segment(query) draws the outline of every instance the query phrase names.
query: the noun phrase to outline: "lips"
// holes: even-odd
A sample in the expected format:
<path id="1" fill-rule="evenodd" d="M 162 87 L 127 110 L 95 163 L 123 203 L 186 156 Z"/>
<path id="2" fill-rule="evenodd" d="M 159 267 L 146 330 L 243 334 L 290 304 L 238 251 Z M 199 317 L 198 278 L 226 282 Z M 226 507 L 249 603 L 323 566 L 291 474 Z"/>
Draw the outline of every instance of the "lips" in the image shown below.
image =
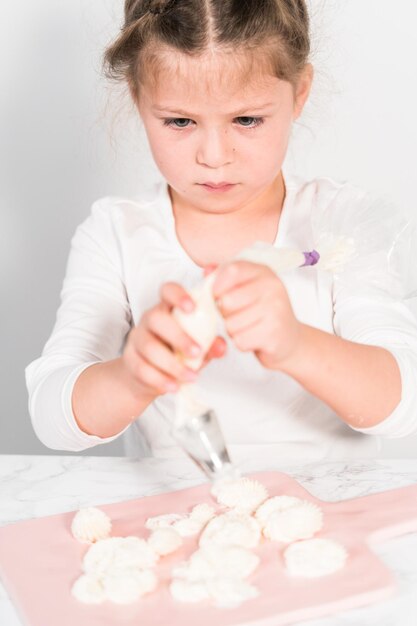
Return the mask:
<path id="1" fill-rule="evenodd" d="M 235 183 L 229 183 L 222 181 L 224 182 L 218 183 L 214 183 L 210 182 L 204 183 L 199 183 L 201 187 L 203 187 L 208 191 L 226 191 L 235 187 Z"/>
<path id="2" fill-rule="evenodd" d="M 202 186 L 207 187 L 213 189 L 220 189 L 227 188 L 234 185 L 234 183 L 223 181 L 224 182 L 217 183 L 211 182 L 207 182 L 201 183 Z"/>

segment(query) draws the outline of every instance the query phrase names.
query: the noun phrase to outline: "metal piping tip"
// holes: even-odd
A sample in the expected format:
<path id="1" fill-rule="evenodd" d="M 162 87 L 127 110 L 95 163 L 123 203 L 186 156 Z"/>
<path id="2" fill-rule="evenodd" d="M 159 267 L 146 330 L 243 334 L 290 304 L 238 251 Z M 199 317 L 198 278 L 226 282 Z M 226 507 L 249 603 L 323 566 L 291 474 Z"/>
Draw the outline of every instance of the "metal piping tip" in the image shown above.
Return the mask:
<path id="1" fill-rule="evenodd" d="M 176 426 L 172 431 L 173 436 L 176 440 L 183 448 L 194 462 L 207 476 L 212 482 L 225 478 L 236 478 L 238 474 L 231 461 L 217 417 L 214 411 L 210 409 L 199 415 L 191 417 L 184 423 L 180 426 Z"/>

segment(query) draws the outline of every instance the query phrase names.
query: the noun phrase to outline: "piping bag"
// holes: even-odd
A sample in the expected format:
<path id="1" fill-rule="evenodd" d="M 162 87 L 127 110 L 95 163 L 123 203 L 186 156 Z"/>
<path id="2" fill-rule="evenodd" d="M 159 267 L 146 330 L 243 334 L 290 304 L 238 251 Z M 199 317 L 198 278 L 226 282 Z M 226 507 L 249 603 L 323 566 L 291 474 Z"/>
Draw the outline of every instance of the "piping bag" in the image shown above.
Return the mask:
<path id="1" fill-rule="evenodd" d="M 404 222 L 395 215 L 390 206 L 370 201 L 366 195 L 354 212 L 341 203 L 336 212 L 324 212 L 312 227 L 316 229 L 315 248 L 308 252 L 290 248 L 278 248 L 265 242 L 257 242 L 241 251 L 233 260 L 244 260 L 267 266 L 278 276 L 287 270 L 318 265 L 317 269 L 341 273 L 348 264 L 357 270 L 360 265 L 355 267 L 355 259 L 364 258 L 366 266 L 369 270 L 370 258 L 382 252 L 385 260 L 390 260 L 398 233 L 404 232 Z M 175 416 L 171 426 L 171 434 L 176 441 L 212 482 L 239 478 L 240 472 L 233 464 L 215 411 L 201 400 L 201 390 L 197 384 L 183 384 L 175 397 Z M 203 354 L 197 358 L 191 358 L 178 355 L 188 368 L 197 370 L 201 367 L 204 357 L 221 328 L 222 320 L 212 293 L 212 287 L 219 268 L 188 293 L 196 304 L 193 312 L 187 313 L 175 308 L 173 314 L 184 331 L 200 345 Z M 384 231 L 381 230 L 381 220 L 385 220 Z M 378 272 L 382 261 L 377 261 Z M 355 236 L 345 236 L 346 232 Z"/>
<path id="2" fill-rule="evenodd" d="M 183 384 L 176 395 L 175 416 L 171 431 L 172 435 L 192 460 L 198 465 L 211 481 L 236 479 L 241 475 L 232 462 L 221 429 L 220 423 L 214 410 L 203 403 L 200 398 L 199 388 L 197 384 Z M 173 314 L 185 332 L 197 342 L 202 349 L 202 356 L 197 358 L 180 357 L 188 368 L 198 370 L 202 364 L 204 357 L 218 333 L 221 318 L 212 293 L 212 287 L 218 272 L 218 268 L 199 285 L 188 293 L 196 304 L 193 312 L 187 313 L 175 308 Z M 332 246 L 323 257 L 318 251 L 304 252 L 286 248 L 276 248 L 269 244 L 257 242 L 237 255 L 236 260 L 244 260 L 266 265 L 277 274 L 296 268 L 316 265 L 321 259 L 324 266 L 339 264 L 346 261 L 352 254 L 353 246 L 349 241 L 338 242 L 336 246 Z"/>

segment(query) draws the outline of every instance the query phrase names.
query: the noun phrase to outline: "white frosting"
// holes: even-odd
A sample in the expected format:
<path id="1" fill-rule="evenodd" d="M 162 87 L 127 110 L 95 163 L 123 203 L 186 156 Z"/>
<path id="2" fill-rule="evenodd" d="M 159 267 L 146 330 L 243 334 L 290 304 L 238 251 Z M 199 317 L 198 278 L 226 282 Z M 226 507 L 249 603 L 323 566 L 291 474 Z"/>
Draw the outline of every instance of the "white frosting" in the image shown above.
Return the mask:
<path id="1" fill-rule="evenodd" d="M 198 581 L 221 577 L 242 579 L 246 578 L 252 574 L 258 566 L 260 560 L 258 556 L 249 550 L 238 546 L 218 546 L 214 545 L 201 548 L 195 552 L 190 556 L 189 560 L 176 567 L 172 572 L 174 577 L 182 578 L 192 581 Z"/>
<path id="2" fill-rule="evenodd" d="M 211 546 L 209 545 L 197 551 L 194 555 L 200 555 L 200 560 L 204 560 L 212 570 L 214 579 L 220 577 L 242 579 L 246 578 L 252 574 L 259 565 L 260 559 L 254 552 L 239 546 Z"/>
<path id="3" fill-rule="evenodd" d="M 214 509 L 210 504 L 202 503 L 195 506 L 192 510 L 189 515 L 181 515 L 173 513 L 161 515 L 156 517 L 148 518 L 145 525 L 148 529 L 153 530 L 161 528 L 171 528 L 181 537 L 186 537 L 198 535 L 206 524 L 215 514 Z"/>
<path id="4" fill-rule="evenodd" d="M 174 578 L 171 587 L 171 594 L 177 599 L 184 602 L 196 602 L 204 599 L 211 598 L 217 606 L 227 608 L 237 606 L 246 600 L 258 596 L 258 590 L 243 580 L 251 575 L 258 566 L 260 558 L 252 552 L 237 546 L 206 546 L 193 553 L 188 561 L 181 564 L 172 571 Z"/>
<path id="5" fill-rule="evenodd" d="M 170 527 L 177 521 L 184 518 L 184 516 L 179 514 L 173 513 L 169 513 L 148 518 L 145 523 L 145 527 L 150 530 L 154 530 L 158 528 L 163 528 Z"/>
<path id="6" fill-rule="evenodd" d="M 234 578 L 218 578 L 207 581 L 207 588 L 209 595 L 214 601 L 215 605 L 221 608 L 234 608 L 246 601 L 254 598 L 259 595 L 259 590 L 254 586 L 243 580 Z"/>
<path id="7" fill-rule="evenodd" d="M 186 537 L 198 535 L 206 524 L 215 514 L 215 509 L 208 504 L 202 503 L 193 508 L 189 515 L 168 514 L 148 519 L 146 523 L 146 527 L 152 529 L 162 528 L 166 527 L 174 529 L 181 537 Z"/>
<path id="8" fill-rule="evenodd" d="M 117 547 L 120 542 L 120 538 L 109 538 L 97 542 L 88 550 L 84 557 L 82 566 L 85 573 L 94 576 L 100 577 L 106 573 L 113 565 L 115 554 Z"/>
<path id="9" fill-rule="evenodd" d="M 121 538 L 121 541 L 116 550 L 114 561 L 114 566 L 120 568 L 147 568 L 154 567 L 159 557 L 148 543 L 146 540 L 133 536 Z"/>
<path id="10" fill-rule="evenodd" d="M 192 582 L 200 582 L 215 575 L 217 570 L 217 564 L 214 563 L 205 558 L 204 553 L 200 550 L 198 550 L 190 556 L 189 560 L 181 563 L 173 569 L 172 574 L 174 578 L 180 578 Z"/>
<path id="11" fill-rule="evenodd" d="M 199 522 L 204 525 L 211 519 L 215 516 L 215 509 L 210 505 L 206 503 L 202 503 L 195 506 L 192 510 L 189 515 L 190 519 Z"/>
<path id="12" fill-rule="evenodd" d="M 295 576 L 312 577 L 319 577 L 331 574 L 343 568 L 347 558 L 347 552 L 344 546 L 333 540 L 318 538 L 308 540 L 295 543 L 287 547 L 284 553 L 284 557 L 286 568 L 289 574 Z"/>
<path id="13" fill-rule="evenodd" d="M 157 528 L 152 533 L 148 539 L 148 543 L 150 546 L 158 555 L 163 556 L 170 554 L 178 550 L 183 543 L 182 539 L 178 532 L 173 528 Z"/>
<path id="14" fill-rule="evenodd" d="M 276 496 L 269 498 L 266 488 L 257 481 L 246 478 L 229 478 L 217 481 L 211 492 L 221 505 L 231 510 L 216 516 L 214 507 L 206 503 L 196 504 L 188 515 L 167 514 L 149 518 L 144 525 L 152 531 L 147 541 L 138 537 L 108 537 L 111 527 L 110 519 L 101 510 L 93 508 L 81 510 L 74 518 L 72 528 L 73 536 L 82 541 L 94 542 L 83 558 L 84 574 L 73 584 L 72 593 L 77 600 L 86 604 L 99 604 L 106 600 L 119 604 L 131 604 L 157 588 L 158 580 L 153 568 L 160 557 L 175 552 L 183 543 L 182 537 L 196 535 L 201 532 L 198 549 L 186 561 L 173 568 L 170 592 L 175 600 L 188 603 L 210 600 L 219 608 L 232 608 L 259 595 L 258 589 L 246 581 L 259 565 L 260 558 L 250 550 L 258 546 L 262 533 L 266 538 L 286 543 L 295 542 L 286 549 L 283 555 L 288 573 L 293 576 L 318 577 L 330 574 L 342 568 L 348 555 L 343 545 L 331 540 L 310 538 L 323 526 L 323 515 L 321 509 L 310 501 L 290 496 Z"/>
<path id="15" fill-rule="evenodd" d="M 201 601 L 209 598 L 209 594 L 205 582 L 194 582 L 180 578 L 174 578 L 170 585 L 170 591 L 174 599 L 180 602 L 192 603 Z"/>
<path id="16" fill-rule="evenodd" d="M 71 590 L 72 595 L 79 601 L 86 604 L 100 604 L 107 598 L 100 580 L 93 576 L 83 575 L 76 580 Z"/>
<path id="17" fill-rule="evenodd" d="M 142 568 L 146 568 L 153 567 L 158 560 L 158 556 L 148 543 L 144 540 L 137 537 L 113 537 L 98 542 L 92 545 L 84 557 L 83 564 L 84 572 L 96 576 L 102 576 L 117 569 Z"/>
<path id="18" fill-rule="evenodd" d="M 290 496 L 282 495 L 284 496 L 276 496 L 269 498 L 258 507 L 255 513 L 255 516 L 262 525 L 263 527 L 266 522 L 268 518 L 273 512 L 278 511 L 283 511 L 293 506 L 301 503 L 303 501 L 299 498 Z"/>
<path id="19" fill-rule="evenodd" d="M 106 599 L 119 604 L 127 604 L 137 601 L 141 596 L 154 590 L 157 585 L 157 578 L 155 574 L 150 568 L 155 566 L 159 556 L 155 551 L 145 540 L 133 536 L 131 537 L 118 537 L 108 538 L 97 542 L 90 547 L 83 559 L 83 569 L 85 573 L 74 585 L 72 592 L 77 599 L 85 603 L 97 603 Z"/>
<path id="20" fill-rule="evenodd" d="M 263 529 L 263 533 L 266 538 L 286 543 L 290 543 L 297 540 L 310 538 L 323 527 L 323 515 L 321 509 L 315 505 L 307 501 L 302 501 L 301 503 L 289 507 L 284 510 L 276 510 L 271 513 L 267 519 Z"/>
<path id="21" fill-rule="evenodd" d="M 195 519 L 190 519 L 192 518 L 188 517 L 174 523 L 173 527 L 180 536 L 183 537 L 194 536 L 200 533 L 201 529 L 204 527 L 204 523 L 201 522 Z"/>
<path id="22" fill-rule="evenodd" d="M 107 538 L 110 534 L 112 525 L 109 517 L 104 512 L 97 508 L 93 507 L 83 509 L 79 510 L 72 520 L 71 529 L 73 536 L 79 541 L 83 543 L 92 543 Z"/>
<path id="23" fill-rule="evenodd" d="M 253 548 L 258 545 L 261 537 L 261 529 L 259 524 L 256 519 L 247 514 L 238 512 L 233 510 L 218 516 L 210 520 L 200 536 L 199 545 L 203 547 L 214 544 L 221 545 L 237 545 L 246 548 Z"/>
<path id="24" fill-rule="evenodd" d="M 244 511 L 251 512 L 258 508 L 261 503 L 268 498 L 268 493 L 265 487 L 257 481 L 246 478 L 242 478 L 237 480 L 221 480 L 216 482 L 212 488 L 211 493 L 219 503 L 230 508 L 236 508 Z"/>
<path id="25" fill-rule="evenodd" d="M 215 576 L 218 567 L 216 566 L 205 559 L 200 549 L 198 550 L 192 554 L 188 560 L 176 566 L 172 571 L 173 578 L 181 578 L 190 582 L 203 582 L 208 578 Z"/>
<path id="26" fill-rule="evenodd" d="M 103 579 L 103 586 L 107 599 L 118 604 L 128 604 L 133 603 L 140 599 L 143 595 L 150 593 L 156 589 L 158 582 L 156 575 L 153 570 L 147 569 L 116 569 L 106 575 Z"/>

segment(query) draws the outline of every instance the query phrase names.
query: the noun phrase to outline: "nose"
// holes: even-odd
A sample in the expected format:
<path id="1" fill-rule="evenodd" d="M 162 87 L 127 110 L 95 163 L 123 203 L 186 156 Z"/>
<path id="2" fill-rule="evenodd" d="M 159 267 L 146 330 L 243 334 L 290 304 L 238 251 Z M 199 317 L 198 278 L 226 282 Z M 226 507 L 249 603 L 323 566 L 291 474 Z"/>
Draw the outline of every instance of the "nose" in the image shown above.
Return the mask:
<path id="1" fill-rule="evenodd" d="M 223 167 L 229 164 L 233 161 L 234 153 L 234 149 L 231 147 L 227 129 L 217 128 L 213 128 L 201 133 L 197 153 L 197 163 L 213 169 Z"/>

